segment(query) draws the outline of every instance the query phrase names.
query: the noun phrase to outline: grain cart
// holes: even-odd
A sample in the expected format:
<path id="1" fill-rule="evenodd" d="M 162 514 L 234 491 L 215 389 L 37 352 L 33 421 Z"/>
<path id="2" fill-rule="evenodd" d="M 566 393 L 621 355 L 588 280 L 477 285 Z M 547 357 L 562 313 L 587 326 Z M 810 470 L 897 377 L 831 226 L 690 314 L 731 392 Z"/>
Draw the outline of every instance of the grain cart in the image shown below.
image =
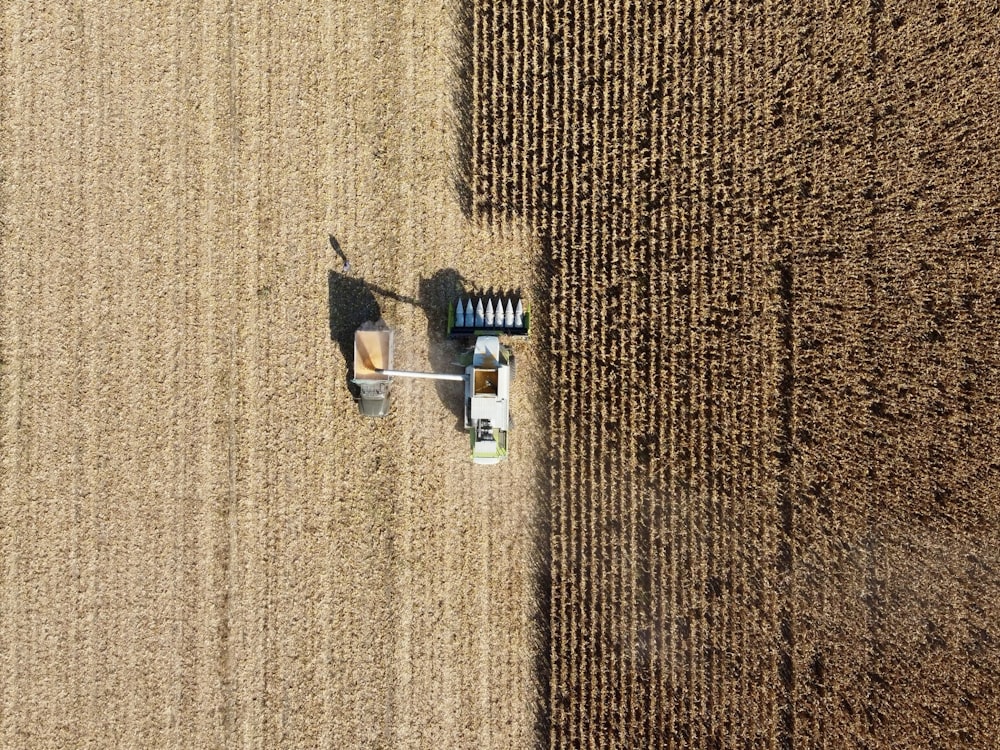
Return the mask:
<path id="1" fill-rule="evenodd" d="M 390 404 L 390 391 L 391 377 L 384 372 L 393 368 L 393 358 L 394 333 L 381 320 L 376 323 L 366 323 L 354 333 L 354 371 L 352 381 L 358 388 L 357 403 L 362 414 L 369 417 L 381 417 L 387 415 Z"/>
<path id="2" fill-rule="evenodd" d="M 500 337 L 522 338 L 528 335 L 530 316 L 521 299 L 514 295 L 474 295 L 460 297 L 448 314 L 448 337 L 471 343 L 454 364 L 463 368 L 463 373 L 435 373 L 393 369 L 394 333 L 383 324 L 366 324 L 355 333 L 354 383 L 359 387 L 359 408 L 365 416 L 383 416 L 388 413 L 390 388 L 394 377 L 423 378 L 464 383 L 464 424 L 469 433 L 472 461 L 478 464 L 496 464 L 507 457 L 509 447 L 508 434 L 512 425 L 510 414 L 510 388 L 515 376 L 515 360 L 510 348 L 501 342 Z"/>

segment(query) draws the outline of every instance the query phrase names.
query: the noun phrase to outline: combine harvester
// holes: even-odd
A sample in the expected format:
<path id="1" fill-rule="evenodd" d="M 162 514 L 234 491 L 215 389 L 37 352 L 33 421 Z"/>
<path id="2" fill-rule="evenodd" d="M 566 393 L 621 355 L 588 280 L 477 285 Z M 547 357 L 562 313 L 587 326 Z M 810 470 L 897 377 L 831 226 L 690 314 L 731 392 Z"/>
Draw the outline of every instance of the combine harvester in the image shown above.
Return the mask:
<path id="1" fill-rule="evenodd" d="M 389 410 L 391 382 L 394 376 L 464 382 L 464 425 L 469 432 L 472 461 L 478 464 L 494 464 L 506 459 L 509 448 L 508 434 L 512 425 L 509 409 L 511 384 L 515 376 L 515 358 L 509 347 L 500 341 L 500 337 L 523 338 L 528 336 L 530 314 L 518 295 L 462 295 L 448 314 L 448 337 L 465 342 L 468 347 L 454 364 L 464 368 L 464 373 L 433 373 L 393 369 L 394 332 L 382 322 L 367 323 L 355 332 L 353 383 L 359 387 L 358 405 L 362 415 L 373 417 L 385 416 Z"/>

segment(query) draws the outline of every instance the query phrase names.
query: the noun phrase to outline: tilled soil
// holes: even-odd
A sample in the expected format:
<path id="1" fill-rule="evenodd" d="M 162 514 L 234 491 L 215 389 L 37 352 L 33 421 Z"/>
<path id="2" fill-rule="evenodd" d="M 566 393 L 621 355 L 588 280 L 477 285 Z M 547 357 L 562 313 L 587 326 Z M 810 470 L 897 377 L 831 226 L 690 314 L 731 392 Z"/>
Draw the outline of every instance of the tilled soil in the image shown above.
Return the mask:
<path id="1" fill-rule="evenodd" d="M 456 149 L 457 35 L 453 10 L 438 3 L 362 2 L 259 4 L 171 2 L 120 9 L 7 2 L 0 25 L 2 152 L 0 370 L 0 745 L 7 747 L 518 747 L 533 742 L 538 704 L 535 658 L 539 645 L 536 543 L 547 449 L 528 395 L 542 377 L 530 345 L 520 347 L 512 459 L 493 471 L 474 471 L 458 423 L 462 399 L 444 385 L 399 381 L 391 416 L 375 422 L 358 415 L 347 386 L 350 326 L 380 315 L 397 330 L 397 366 L 448 369 L 456 352 L 443 339 L 445 309 L 460 286 L 520 287 L 530 296 L 539 249 L 516 221 L 478 226 L 465 217 Z"/>

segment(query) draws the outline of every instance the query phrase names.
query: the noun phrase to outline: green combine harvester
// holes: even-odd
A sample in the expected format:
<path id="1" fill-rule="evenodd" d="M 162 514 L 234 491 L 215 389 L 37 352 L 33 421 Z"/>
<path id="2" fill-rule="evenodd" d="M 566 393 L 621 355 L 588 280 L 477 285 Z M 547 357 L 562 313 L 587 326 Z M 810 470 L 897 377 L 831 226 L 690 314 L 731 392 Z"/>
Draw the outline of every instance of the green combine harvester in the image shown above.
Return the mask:
<path id="1" fill-rule="evenodd" d="M 359 388 L 358 402 L 361 413 L 370 417 L 384 416 L 389 412 L 391 382 L 395 376 L 464 382 L 464 422 L 469 434 L 472 461 L 477 464 L 496 464 L 508 457 L 511 422 L 510 414 L 510 389 L 515 377 L 515 358 L 509 346 L 501 342 L 501 338 L 526 338 L 530 325 L 530 314 L 520 295 L 503 295 L 463 295 L 448 312 L 448 338 L 467 342 L 467 348 L 454 364 L 463 368 L 463 373 L 436 373 L 399 370 L 393 368 L 394 332 L 383 322 L 367 323 L 355 332 L 354 351 L 354 376 L 352 380 Z"/>

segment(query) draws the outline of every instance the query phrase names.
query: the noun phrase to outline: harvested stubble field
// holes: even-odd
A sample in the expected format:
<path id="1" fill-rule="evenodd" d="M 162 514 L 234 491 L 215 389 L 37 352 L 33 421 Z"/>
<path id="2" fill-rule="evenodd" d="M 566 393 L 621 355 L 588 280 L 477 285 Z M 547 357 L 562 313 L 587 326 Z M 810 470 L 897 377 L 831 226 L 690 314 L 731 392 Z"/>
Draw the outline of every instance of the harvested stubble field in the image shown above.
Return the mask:
<path id="1" fill-rule="evenodd" d="M 1000 10 L 973 2 L 632 2 L 624 0 L 481 3 L 473 25 L 477 52 L 471 205 L 486 217 L 522 216 L 535 229 L 551 263 L 551 431 L 552 435 L 551 740 L 552 747 L 990 747 L 1000 732 L 1000 402 L 1000 182 Z"/>
<path id="2" fill-rule="evenodd" d="M 460 395 L 422 383 L 399 383 L 391 417 L 365 422 L 352 404 L 342 343 L 366 314 L 381 314 L 396 330 L 399 367 L 447 369 L 453 355 L 441 338 L 456 283 L 532 287 L 538 246 L 517 223 L 478 228 L 466 218 L 456 193 L 455 82 L 458 34 L 440 2 L 369 1 L 261 3 L 202 2 L 45 4 L 16 0 L 0 4 L 0 223 L 0 748 L 215 747 L 522 747 L 532 745 L 538 696 L 535 660 L 539 647 L 536 540 L 530 534 L 547 495 L 535 486 L 546 449 L 528 398 L 515 393 L 515 458 L 489 475 L 473 471 L 456 417 Z M 517 377 L 527 394 L 538 380 L 531 350 L 523 351 Z M 348 273 L 331 245 L 330 234 L 352 265 Z"/>
<path id="3" fill-rule="evenodd" d="M 1000 526 L 1000 254 L 998 250 L 1000 17 L 983 3 L 657 2 L 586 0 L 288 2 L 279 7 L 180 1 L 118 10 L 13 0 L 0 9 L 0 747 L 526 747 L 538 740 L 556 747 L 991 747 L 1000 731 Z M 440 339 L 443 308 L 459 279 L 535 289 L 535 341 L 522 352 L 515 458 L 487 482 L 465 462 L 451 394 L 420 384 L 400 388 L 387 421 L 361 422 L 345 386 L 347 335 L 361 317 L 379 313 L 398 330 L 399 366 L 445 368 L 452 355 Z M 537 530 L 550 530 L 551 589 L 538 588 Z M 353 263 L 345 274 L 327 235 Z"/>

